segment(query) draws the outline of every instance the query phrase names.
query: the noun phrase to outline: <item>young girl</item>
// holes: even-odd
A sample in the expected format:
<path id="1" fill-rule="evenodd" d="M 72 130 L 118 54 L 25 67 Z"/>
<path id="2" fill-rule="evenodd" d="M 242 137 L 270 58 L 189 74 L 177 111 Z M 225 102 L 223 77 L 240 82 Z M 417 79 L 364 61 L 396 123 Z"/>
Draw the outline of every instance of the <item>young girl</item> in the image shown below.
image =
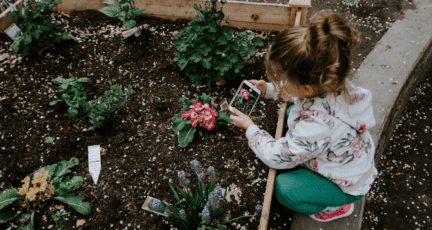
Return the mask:
<path id="1" fill-rule="evenodd" d="M 251 80 L 250 82 L 262 90 L 263 98 L 277 99 L 281 96 L 295 103 L 287 110 L 289 130 L 285 137 L 276 140 L 266 131 L 258 128 L 249 117 L 234 109 L 230 118 L 235 126 L 246 130 L 249 146 L 267 166 L 277 169 L 293 168 L 304 164 L 305 168 L 280 174 L 276 177 L 274 190 L 277 200 L 290 209 L 307 214 L 316 221 L 326 222 L 350 215 L 353 211 L 355 202 L 359 200 L 369 191 L 377 173 L 374 163 L 375 146 L 368 130 L 375 125 L 372 104 L 372 96 L 369 90 L 352 85 L 346 77 L 350 68 L 350 52 L 360 40 L 359 32 L 345 24 L 339 15 L 324 11 L 314 14 L 307 26 L 296 26 L 282 32 L 277 36 L 267 56 L 266 65 L 269 82 Z"/>

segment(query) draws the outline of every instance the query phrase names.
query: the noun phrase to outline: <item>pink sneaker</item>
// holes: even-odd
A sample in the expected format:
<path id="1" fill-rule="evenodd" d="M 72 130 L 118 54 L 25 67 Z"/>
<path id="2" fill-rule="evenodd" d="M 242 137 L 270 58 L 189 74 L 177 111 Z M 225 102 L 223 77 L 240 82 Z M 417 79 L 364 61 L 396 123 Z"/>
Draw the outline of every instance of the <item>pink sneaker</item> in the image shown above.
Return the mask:
<path id="1" fill-rule="evenodd" d="M 337 219 L 342 218 L 348 216 L 353 213 L 354 208 L 354 204 L 349 204 L 342 206 L 336 211 L 332 213 L 330 213 L 320 212 L 309 216 L 313 219 L 320 222 L 328 222 Z"/>

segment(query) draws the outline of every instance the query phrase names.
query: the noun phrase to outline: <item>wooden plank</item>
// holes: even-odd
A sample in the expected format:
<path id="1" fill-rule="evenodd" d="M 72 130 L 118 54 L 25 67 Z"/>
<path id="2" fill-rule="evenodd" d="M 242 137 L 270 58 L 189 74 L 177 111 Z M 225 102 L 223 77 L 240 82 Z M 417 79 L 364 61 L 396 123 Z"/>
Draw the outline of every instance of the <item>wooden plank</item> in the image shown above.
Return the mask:
<path id="1" fill-rule="evenodd" d="M 289 25 L 293 26 L 294 24 L 295 26 L 295 21 L 297 14 L 297 12 L 299 8 L 297 7 L 293 7 L 292 6 L 291 11 L 289 22 Z"/>
<path id="2" fill-rule="evenodd" d="M 259 230 L 266 230 L 268 226 L 268 222 L 270 214 L 270 210 L 273 193 L 274 183 L 275 183 L 276 169 L 270 167 L 266 186 L 265 196 L 260 220 Z M 283 126 L 285 122 L 284 121 L 286 111 L 287 103 L 283 101 L 280 107 L 278 120 L 276 133 L 275 138 L 276 140 L 282 137 Z"/>
<path id="3" fill-rule="evenodd" d="M 268 222 L 270 215 L 271 202 L 272 200 L 276 173 L 276 169 L 270 167 L 267 181 L 265 194 L 263 206 L 260 220 L 260 224 L 258 228 L 260 230 L 266 230 L 268 226 Z M 285 122 L 285 117 L 287 104 L 286 102 L 282 102 L 279 113 L 277 128 L 275 138 L 276 140 L 282 137 L 283 126 Z M 307 9 L 306 7 L 305 10 L 297 11 L 300 8 L 296 7 L 291 8 L 291 13 L 290 18 L 292 19 L 294 14 L 297 20 L 290 20 L 294 21 L 296 26 L 300 25 L 304 25 L 305 21 L 300 20 L 305 17 L 306 19 Z M 297 12 L 298 11 L 298 15 Z"/>
<path id="4" fill-rule="evenodd" d="M 301 8 L 301 14 L 300 25 L 304 25 L 306 24 L 307 12 L 308 8 Z"/>
<path id="5" fill-rule="evenodd" d="M 266 32 L 275 31 L 285 30 L 290 21 L 290 13 L 286 13 L 292 8 L 287 5 L 279 4 L 255 3 L 231 1 L 223 5 L 225 17 L 222 25 L 226 25 L 225 20 L 231 20 L 230 27 L 246 28 L 252 30 L 257 30 Z M 166 0 L 162 1 L 158 0 L 135 0 L 135 4 L 137 8 L 145 9 L 144 15 L 173 20 L 176 19 L 185 19 L 190 20 L 196 16 L 198 12 L 191 6 L 195 3 L 204 7 L 206 0 Z M 63 0 L 63 3 L 58 5 L 54 9 L 59 11 L 68 12 L 79 10 L 91 9 L 98 10 L 106 6 L 102 1 L 72 0 Z M 222 5 L 219 1 L 217 6 L 219 9 Z"/>
<path id="6" fill-rule="evenodd" d="M 305 8 L 310 8 L 311 6 L 311 0 L 290 0 L 289 5 L 290 6 L 294 7 L 295 6 Z"/>
<path id="7" fill-rule="evenodd" d="M 0 14 L 0 33 L 3 33 L 9 26 L 13 24 L 13 23 L 18 24 L 18 20 L 16 20 L 11 17 L 7 17 L 3 18 L 3 16 L 10 12 L 10 8 L 8 8 Z M 23 0 L 18 0 L 16 4 L 17 6 L 22 7 L 22 3 L 20 2 Z"/>

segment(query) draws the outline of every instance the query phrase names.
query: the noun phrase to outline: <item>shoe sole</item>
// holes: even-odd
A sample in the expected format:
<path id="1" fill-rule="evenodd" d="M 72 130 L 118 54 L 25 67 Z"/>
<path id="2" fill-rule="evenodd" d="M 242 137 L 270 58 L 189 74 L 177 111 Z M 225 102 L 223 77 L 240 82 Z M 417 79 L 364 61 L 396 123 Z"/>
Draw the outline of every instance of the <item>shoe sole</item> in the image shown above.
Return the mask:
<path id="1" fill-rule="evenodd" d="M 342 218 L 348 216 L 352 214 L 354 210 L 354 204 L 352 204 L 352 206 L 350 210 L 346 213 L 340 216 L 326 220 L 323 220 L 315 218 L 312 214 L 311 217 L 311 218 L 317 221 L 322 222 L 327 222 Z"/>

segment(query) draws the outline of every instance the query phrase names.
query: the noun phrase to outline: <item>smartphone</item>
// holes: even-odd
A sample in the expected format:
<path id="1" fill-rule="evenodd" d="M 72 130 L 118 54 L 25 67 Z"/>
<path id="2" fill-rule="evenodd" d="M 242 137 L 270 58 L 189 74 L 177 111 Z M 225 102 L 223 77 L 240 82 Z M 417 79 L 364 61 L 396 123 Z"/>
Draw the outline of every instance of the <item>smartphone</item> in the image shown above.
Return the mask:
<path id="1" fill-rule="evenodd" d="M 229 106 L 229 110 L 232 111 L 232 107 L 234 107 L 240 111 L 248 116 L 251 114 L 254 108 L 260 97 L 261 93 L 261 91 L 253 85 L 253 84 L 246 80 L 244 80 L 238 89 L 231 102 Z"/>

